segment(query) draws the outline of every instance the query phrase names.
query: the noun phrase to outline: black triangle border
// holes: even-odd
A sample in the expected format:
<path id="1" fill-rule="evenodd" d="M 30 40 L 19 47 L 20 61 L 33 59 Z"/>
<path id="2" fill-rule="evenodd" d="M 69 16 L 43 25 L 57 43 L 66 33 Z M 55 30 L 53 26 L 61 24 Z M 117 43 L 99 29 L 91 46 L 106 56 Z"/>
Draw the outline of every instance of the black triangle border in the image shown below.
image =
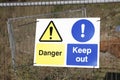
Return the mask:
<path id="1" fill-rule="evenodd" d="M 58 31 L 53 21 L 50 21 L 47 27 L 43 33 L 39 40 L 41 42 L 62 42 L 63 40 Z M 41 40 L 45 33 L 51 23 L 52 23 L 57 32 L 59 37 L 60 37 L 60 40 Z"/>

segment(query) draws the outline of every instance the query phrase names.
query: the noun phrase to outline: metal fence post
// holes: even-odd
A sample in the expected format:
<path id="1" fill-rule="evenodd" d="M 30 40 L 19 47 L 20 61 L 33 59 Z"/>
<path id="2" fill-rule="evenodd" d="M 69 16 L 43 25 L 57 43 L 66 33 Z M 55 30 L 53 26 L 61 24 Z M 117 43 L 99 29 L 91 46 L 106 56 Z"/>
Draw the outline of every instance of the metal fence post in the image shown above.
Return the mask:
<path id="1" fill-rule="evenodd" d="M 13 27 L 11 23 L 11 19 L 8 19 L 7 24 L 8 33 L 10 45 L 11 50 L 12 62 L 12 66 L 14 70 L 15 74 L 16 77 L 16 71 L 15 58 L 15 42 L 13 30 Z"/>
<path id="2" fill-rule="evenodd" d="M 86 12 L 86 8 L 83 7 L 82 10 L 82 15 L 83 17 L 87 17 Z"/>

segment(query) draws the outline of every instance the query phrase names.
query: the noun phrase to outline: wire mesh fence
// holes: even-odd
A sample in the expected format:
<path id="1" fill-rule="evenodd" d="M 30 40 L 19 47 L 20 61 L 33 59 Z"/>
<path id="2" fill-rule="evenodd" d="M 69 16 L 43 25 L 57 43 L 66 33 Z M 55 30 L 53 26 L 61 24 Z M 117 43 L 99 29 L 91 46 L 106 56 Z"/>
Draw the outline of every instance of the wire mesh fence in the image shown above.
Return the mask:
<path id="1" fill-rule="evenodd" d="M 5 18 L 7 14 L 8 22 L 8 27 L 10 28 L 9 37 L 11 37 L 11 50 L 13 51 L 11 55 L 10 54 L 10 50 L 6 51 L 8 54 L 4 55 L 3 61 L 0 62 L 1 67 L 3 63 L 5 64 L 1 70 L 4 69 L 5 71 L 3 75 L 4 77 L 1 76 L 1 79 L 6 80 L 56 80 L 103 80 L 107 72 L 111 72 L 120 73 L 120 58 L 119 60 L 120 54 L 119 56 L 120 49 L 119 51 L 120 45 L 120 32 L 116 32 L 115 30 L 116 26 L 120 24 L 119 21 L 120 14 L 118 13 L 120 12 L 119 3 L 114 3 L 112 4 L 104 4 L 84 5 L 68 5 L 48 6 L 41 6 L 17 7 L 13 7 L 1 8 L 1 9 L 4 13 L 5 14 L 0 14 Z M 97 17 L 101 17 L 101 43 L 100 64 L 100 68 L 98 69 L 91 69 L 77 68 L 73 68 L 45 67 L 37 67 L 33 66 L 34 51 L 35 35 L 35 30 L 37 21 L 35 20 L 38 18 L 61 18 L 90 17 Z M 108 79 L 119 80 L 113 76 L 112 76 Z M 4 54 L 0 54 L 1 60 L 2 60 L 3 55 Z M 107 78 L 104 79 L 107 80 Z"/>
<path id="2" fill-rule="evenodd" d="M 36 80 L 40 79 L 43 80 L 44 78 L 46 79 L 48 78 L 56 80 L 56 79 L 58 80 L 62 80 L 60 79 L 65 78 L 64 73 L 68 77 L 68 79 L 71 74 L 67 74 L 70 73 L 67 68 L 63 68 L 63 71 L 62 70 L 61 68 L 56 68 L 55 67 L 55 71 L 54 72 L 54 67 L 52 72 L 51 74 L 49 73 L 43 73 L 42 71 L 46 70 L 46 67 L 44 70 L 40 70 L 43 69 L 38 67 L 33 67 L 34 44 L 35 40 L 35 30 L 37 21 L 35 20 L 38 18 L 59 18 L 57 17 L 61 18 L 68 17 L 66 18 L 77 17 L 82 17 L 86 15 L 86 10 L 85 8 L 81 8 L 79 9 L 74 10 L 70 9 L 65 11 L 57 12 L 50 13 L 37 15 L 29 16 L 14 18 L 7 20 L 9 21 L 8 25 L 11 25 L 7 27 L 10 28 L 9 32 L 11 33 L 8 33 L 13 35 L 10 35 L 11 39 L 14 39 L 12 40 L 11 41 L 11 48 L 13 52 L 12 53 L 12 58 L 13 68 L 15 72 L 15 77 L 16 75 L 17 80 Z M 58 72 L 56 72 L 57 69 L 58 69 Z M 42 74 L 39 76 L 37 75 Z M 65 69 L 65 72 L 62 72 L 64 71 Z M 61 73 L 61 75 L 58 74 Z M 51 68 L 50 70 L 52 70 Z M 75 14 L 77 15 L 74 15 Z M 23 77 L 20 77 L 21 76 Z"/>

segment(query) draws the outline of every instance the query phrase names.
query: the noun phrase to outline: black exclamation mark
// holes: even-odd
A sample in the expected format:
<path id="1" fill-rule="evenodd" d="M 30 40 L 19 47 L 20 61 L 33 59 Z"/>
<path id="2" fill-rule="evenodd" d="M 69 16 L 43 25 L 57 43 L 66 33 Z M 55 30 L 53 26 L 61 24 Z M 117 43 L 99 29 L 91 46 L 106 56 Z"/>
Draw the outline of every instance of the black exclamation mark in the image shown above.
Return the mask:
<path id="1" fill-rule="evenodd" d="M 52 37 L 53 27 L 50 27 L 50 39 L 52 39 Z"/>

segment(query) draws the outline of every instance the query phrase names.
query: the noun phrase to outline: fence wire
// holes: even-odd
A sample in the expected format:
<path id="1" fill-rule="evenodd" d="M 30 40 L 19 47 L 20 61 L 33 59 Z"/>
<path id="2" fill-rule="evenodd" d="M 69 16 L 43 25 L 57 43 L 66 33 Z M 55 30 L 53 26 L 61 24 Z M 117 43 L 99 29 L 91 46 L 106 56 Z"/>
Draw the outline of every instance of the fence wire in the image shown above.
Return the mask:
<path id="1" fill-rule="evenodd" d="M 76 4 L 85 4 L 98 3 L 107 3 L 116 2 L 120 2 L 119 0 L 45 0 L 47 1 L 43 1 L 39 2 L 41 1 L 37 2 L 18 2 L 4 3 L 0 3 L 0 7 L 4 7 L 17 6 L 44 6 L 57 5 L 64 5 L 73 4 L 71 5 Z"/>
<path id="2" fill-rule="evenodd" d="M 66 77 L 63 74 L 64 69 L 67 72 L 64 72 L 67 77 L 72 76 L 71 74 L 67 74 L 72 72 L 67 69 L 68 68 L 64 68 L 63 67 L 63 71 L 61 71 L 62 69 L 60 68 L 54 68 L 56 69 L 55 71 L 58 69 L 58 72 L 55 72 L 53 71 L 50 75 L 49 73 L 43 74 L 41 68 L 37 67 L 34 69 L 33 65 L 34 45 L 35 37 L 36 19 L 39 18 L 55 18 L 56 16 L 56 18 L 60 17 L 58 18 L 69 17 L 67 18 L 72 17 L 81 17 L 86 16 L 86 10 L 85 8 L 82 8 L 78 9 L 73 9 L 59 12 L 55 12 L 51 13 L 37 15 L 29 16 L 14 18 L 10 18 L 9 20 L 10 22 L 8 27 L 12 29 L 14 34 L 10 33 L 13 40 L 11 40 L 11 48 L 13 52 L 12 53 L 12 58 L 13 68 L 15 72 L 15 75 L 17 79 L 17 80 L 21 79 L 19 80 L 36 80 L 40 79 L 43 80 L 45 78 L 45 80 L 49 78 L 55 80 L 57 79 L 58 80 L 64 79 Z M 40 73 L 42 76 L 38 76 Z M 61 73 L 60 75 L 58 74 Z M 43 76 L 44 76 L 45 77 L 41 77 Z M 14 41 L 15 39 L 15 43 Z M 35 69 L 35 73 L 34 71 Z M 33 74 L 34 72 L 34 76 Z M 77 15 L 74 15 L 75 14 Z"/>
<path id="3" fill-rule="evenodd" d="M 0 63 L 1 66 L 3 63 L 8 64 L 4 66 L 4 71 L 7 67 L 8 68 L 6 72 L 4 72 L 4 78 L 1 77 L 1 79 L 5 80 L 9 79 L 14 80 L 104 80 L 120 80 L 116 77 L 118 76 L 112 76 L 108 78 L 110 79 L 107 78 L 108 76 L 105 78 L 107 72 L 109 72 L 120 73 L 120 59 L 119 51 L 120 53 L 119 47 L 120 49 L 120 32 L 116 32 L 115 30 L 116 26 L 120 24 L 119 21 L 120 13 L 119 3 L 115 3 L 111 4 L 105 4 L 85 5 L 71 5 L 45 6 L 40 6 L 12 7 L 3 8 L 5 9 L 2 11 L 6 11 L 6 13 L 2 14 L 3 17 L 8 16 L 8 26 L 11 30 L 10 31 L 12 31 L 12 35 L 11 34 L 11 32 L 9 33 L 12 37 L 10 42 L 11 44 L 11 50 L 13 50 L 12 54 L 10 55 L 11 52 L 7 51 L 8 52 L 7 56 L 4 56 L 4 62 Z M 101 19 L 101 43 L 100 64 L 100 68 L 98 69 L 92 69 L 76 68 L 72 68 L 46 67 L 33 67 L 34 49 L 35 36 L 36 20 L 38 18 L 73 18 L 84 17 L 100 17 Z M 13 58 L 11 60 L 10 56 L 11 57 Z M 0 57 L 2 57 L 1 53 Z"/>

